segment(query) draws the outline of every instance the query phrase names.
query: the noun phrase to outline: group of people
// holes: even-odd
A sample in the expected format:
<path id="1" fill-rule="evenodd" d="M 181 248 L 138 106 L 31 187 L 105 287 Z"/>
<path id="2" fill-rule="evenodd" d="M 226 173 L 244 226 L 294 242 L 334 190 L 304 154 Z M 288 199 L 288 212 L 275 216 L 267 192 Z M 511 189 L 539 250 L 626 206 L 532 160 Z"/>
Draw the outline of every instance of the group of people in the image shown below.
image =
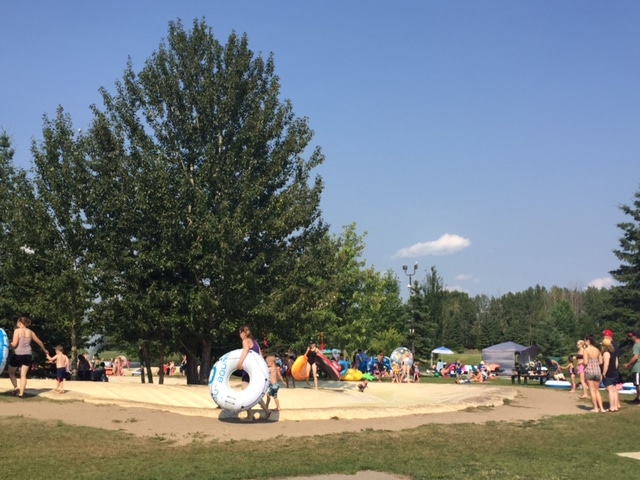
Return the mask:
<path id="1" fill-rule="evenodd" d="M 419 362 L 414 362 L 413 356 L 410 351 L 405 351 L 402 356 L 399 362 L 392 362 L 391 369 L 391 379 L 392 383 L 405 383 L 419 382 L 420 380 Z M 379 360 L 383 357 L 381 352 L 378 356 L 378 362 L 374 362 L 374 372 L 376 368 L 382 368 L 382 373 L 376 377 L 380 380 L 380 376 L 384 377 L 384 363 Z"/>
<path id="2" fill-rule="evenodd" d="M 297 356 L 290 350 L 283 355 L 270 355 L 265 358 L 269 371 L 269 384 L 265 399 L 260 399 L 258 403 L 263 410 L 265 419 L 269 418 L 271 414 L 269 407 L 271 400 L 275 401 L 276 410 L 280 411 L 280 403 L 278 397 L 278 390 L 283 382 L 289 388 L 289 381 L 295 388 L 295 380 L 292 374 L 292 366 Z M 393 363 L 390 369 L 386 367 L 384 353 L 379 353 L 373 364 L 373 374 L 379 381 L 388 376 L 394 383 L 413 382 L 420 382 L 420 372 L 418 362 L 414 362 L 412 354 L 407 351 L 403 355 L 400 363 Z M 250 380 L 249 375 L 243 371 L 244 363 L 250 351 L 262 355 L 259 342 L 255 340 L 248 326 L 242 326 L 239 331 L 239 335 L 242 342 L 242 350 L 236 368 L 240 372 L 242 385 L 242 389 L 247 388 Z M 318 359 L 320 352 L 315 341 L 311 339 L 304 354 L 306 358 L 306 384 L 311 387 L 309 378 L 313 378 L 314 389 L 318 390 Z M 361 392 L 368 386 L 365 381 L 358 386 Z M 356 355 L 353 360 L 356 365 L 360 358 Z M 340 361 L 346 363 L 341 354 Z M 250 411 L 246 418 L 251 418 Z"/>
<path id="3" fill-rule="evenodd" d="M 569 363 L 564 366 L 557 366 L 556 373 L 562 370 L 567 370 L 570 378 L 571 387 L 570 391 L 575 392 L 578 386 L 582 386 L 583 392 L 581 398 L 590 398 L 592 402 L 592 412 L 617 412 L 620 408 L 620 403 L 618 386 L 620 382 L 620 367 L 631 370 L 633 384 L 636 388 L 636 397 L 633 403 L 640 403 L 640 340 L 640 332 L 630 332 L 629 337 L 634 342 L 631 360 L 624 365 L 620 365 L 619 350 L 619 344 L 614 339 L 614 335 L 611 330 L 607 329 L 602 332 L 602 341 L 599 349 L 594 334 L 577 341 L 576 345 L 578 352 L 574 355 L 569 356 Z M 606 390 L 609 398 L 609 406 L 605 410 L 600 389 L 602 384 Z"/>
<path id="4" fill-rule="evenodd" d="M 382 352 L 380 352 L 374 357 L 369 358 L 362 350 L 358 350 L 354 355 L 352 364 L 344 360 L 342 355 L 340 355 L 340 364 L 343 369 L 353 368 L 364 373 L 368 373 L 379 382 L 388 379 L 393 383 L 408 383 L 419 382 L 421 373 L 419 362 L 415 361 L 411 352 L 406 350 L 399 359 L 393 361 Z"/>
<path id="5" fill-rule="evenodd" d="M 456 383 L 483 383 L 489 379 L 492 373 L 484 360 L 477 365 L 463 365 L 458 358 L 456 361 L 448 365 L 442 361 L 438 361 L 433 367 L 435 375 L 445 378 L 455 378 Z"/>
<path id="6" fill-rule="evenodd" d="M 42 350 L 46 357 L 48 362 L 55 363 L 56 367 L 56 379 L 57 383 L 55 391 L 59 393 L 64 393 L 64 382 L 69 372 L 69 360 L 63 351 L 63 347 L 59 345 L 55 347 L 55 354 L 51 356 L 38 336 L 30 329 L 31 321 L 29 317 L 22 316 L 17 319 L 15 328 L 10 346 L 14 351 L 9 361 L 8 374 L 14 390 L 13 395 L 24 399 L 27 382 L 28 373 L 33 361 L 33 354 L 32 343 L 35 343 Z"/>

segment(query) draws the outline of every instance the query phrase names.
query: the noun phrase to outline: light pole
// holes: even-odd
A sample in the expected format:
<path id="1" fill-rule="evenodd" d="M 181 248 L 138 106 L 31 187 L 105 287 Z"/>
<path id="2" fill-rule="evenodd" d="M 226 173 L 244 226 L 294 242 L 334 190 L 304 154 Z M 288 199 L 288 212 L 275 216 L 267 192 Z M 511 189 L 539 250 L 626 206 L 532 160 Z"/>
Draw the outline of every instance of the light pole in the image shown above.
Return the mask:
<path id="1" fill-rule="evenodd" d="M 404 272 L 409 278 L 409 282 L 408 287 L 409 291 L 409 295 L 411 295 L 413 291 L 412 288 L 412 278 L 415 274 L 418 268 L 418 263 L 416 262 L 413 267 L 413 271 L 409 272 L 407 265 L 403 265 L 402 268 Z M 409 333 L 411 337 L 411 351 L 413 355 L 414 349 L 415 329 L 413 327 L 413 312 L 411 312 L 411 325 L 409 329 Z"/>
<path id="2" fill-rule="evenodd" d="M 404 272 L 409 278 L 409 283 L 408 285 L 409 293 L 411 296 L 412 288 L 412 280 L 411 282 L 412 277 L 416 272 L 418 268 L 418 263 L 416 262 L 413 267 L 413 272 L 409 273 L 408 270 L 408 266 L 403 264 L 402 268 Z"/>
<path id="3" fill-rule="evenodd" d="M 411 351 L 413 355 L 415 353 L 414 346 L 415 333 L 415 329 L 413 327 L 409 329 L 409 332 L 411 336 Z M 412 316 L 411 322 L 413 325 L 413 318 Z"/>

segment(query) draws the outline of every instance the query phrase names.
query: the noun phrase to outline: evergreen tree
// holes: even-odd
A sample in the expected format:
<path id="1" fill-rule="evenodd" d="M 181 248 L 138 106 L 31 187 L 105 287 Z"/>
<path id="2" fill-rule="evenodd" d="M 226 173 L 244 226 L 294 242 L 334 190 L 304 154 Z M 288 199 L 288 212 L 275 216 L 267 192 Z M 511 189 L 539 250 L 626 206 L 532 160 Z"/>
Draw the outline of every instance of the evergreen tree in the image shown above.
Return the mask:
<path id="1" fill-rule="evenodd" d="M 412 293 L 407 304 L 408 331 L 411 332 L 410 339 L 412 344 L 414 344 L 415 354 L 425 357 L 431 350 L 443 345 L 448 326 L 445 322 L 444 308 L 445 302 L 444 280 L 438 275 L 436 267 L 432 266 L 425 279 L 424 285 L 415 280 Z"/>
<path id="2" fill-rule="evenodd" d="M 614 279 L 618 281 L 621 285 L 612 288 L 612 301 L 617 310 L 617 315 L 629 330 L 640 328 L 640 189 L 635 193 L 633 203 L 628 205 L 619 206 L 624 214 L 630 217 L 628 221 L 622 222 L 617 225 L 622 231 L 622 235 L 619 240 L 619 248 L 614 250 L 614 254 L 622 263 L 618 268 L 610 272 Z"/>

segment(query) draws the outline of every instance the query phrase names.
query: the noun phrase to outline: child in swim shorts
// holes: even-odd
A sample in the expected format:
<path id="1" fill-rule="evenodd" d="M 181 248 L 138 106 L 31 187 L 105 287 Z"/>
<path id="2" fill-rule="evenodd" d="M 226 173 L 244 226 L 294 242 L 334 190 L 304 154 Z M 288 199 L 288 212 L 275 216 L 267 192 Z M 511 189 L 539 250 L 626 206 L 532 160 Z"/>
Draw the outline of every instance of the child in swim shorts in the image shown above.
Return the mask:
<path id="1" fill-rule="evenodd" d="M 266 405 L 268 409 L 271 398 L 275 400 L 276 410 L 279 411 L 280 409 L 280 403 L 278 398 L 279 382 L 283 382 L 284 380 L 282 376 L 281 371 L 276 362 L 275 356 L 271 355 L 266 358 L 266 362 L 269 369 L 269 387 L 267 393 L 267 398 Z M 270 417 L 270 412 L 267 412 L 266 418 Z"/>
<path id="2" fill-rule="evenodd" d="M 56 374 L 57 386 L 55 391 L 59 393 L 64 393 L 64 381 L 68 371 L 69 371 L 69 360 L 67 356 L 63 353 L 63 347 L 59 345 L 55 347 L 56 354 L 52 358 L 47 355 L 47 359 L 50 363 L 55 361 L 56 365 Z"/>

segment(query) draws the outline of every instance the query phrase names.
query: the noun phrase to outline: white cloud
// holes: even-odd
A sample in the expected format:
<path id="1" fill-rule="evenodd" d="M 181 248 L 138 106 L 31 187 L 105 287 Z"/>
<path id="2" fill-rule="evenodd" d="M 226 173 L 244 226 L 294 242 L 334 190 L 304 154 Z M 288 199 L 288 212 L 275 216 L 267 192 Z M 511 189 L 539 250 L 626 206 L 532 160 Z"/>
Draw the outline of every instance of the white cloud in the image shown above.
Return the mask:
<path id="1" fill-rule="evenodd" d="M 604 278 L 599 278 L 595 279 L 588 283 L 587 287 L 593 287 L 597 289 L 606 289 L 613 286 L 617 284 L 617 282 L 611 277 L 602 277 Z"/>
<path id="2" fill-rule="evenodd" d="M 467 239 L 458 235 L 444 234 L 438 240 L 415 244 L 409 247 L 398 250 L 392 258 L 414 258 L 431 255 L 437 256 L 453 254 L 470 246 L 471 242 Z"/>
<path id="3" fill-rule="evenodd" d="M 25 253 L 30 255 L 35 253 L 35 252 L 32 248 L 25 246 L 21 246 L 20 249 L 21 250 Z"/>
<path id="4" fill-rule="evenodd" d="M 472 275 L 468 274 L 458 274 L 455 278 L 456 280 L 463 281 L 469 281 L 472 279 Z"/>

